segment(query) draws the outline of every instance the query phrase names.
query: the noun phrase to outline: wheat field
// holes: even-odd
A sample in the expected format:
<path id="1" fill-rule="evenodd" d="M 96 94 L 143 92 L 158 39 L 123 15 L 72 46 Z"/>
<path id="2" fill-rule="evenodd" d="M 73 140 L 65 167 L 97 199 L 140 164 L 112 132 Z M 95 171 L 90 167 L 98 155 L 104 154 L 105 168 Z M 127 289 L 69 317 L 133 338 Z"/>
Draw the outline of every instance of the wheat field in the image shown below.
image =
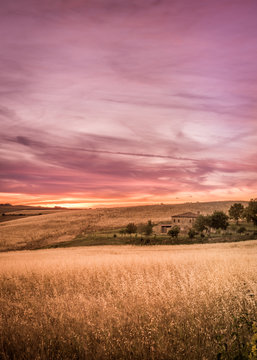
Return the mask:
<path id="1" fill-rule="evenodd" d="M 192 203 L 172 205 L 156 205 L 118 208 L 114 208 L 60 211 L 43 215 L 14 220 L 7 222 L 0 223 L 0 250 L 10 250 L 28 245 L 40 247 L 50 244 L 63 241 L 68 241 L 72 239 L 82 232 L 89 233 L 96 230 L 110 229 L 124 227 L 130 222 L 135 222 L 136 224 L 145 223 L 150 219 L 155 222 L 166 221 L 170 220 L 171 215 L 188 211 L 201 211 L 202 214 L 210 213 L 215 210 L 220 210 L 227 211 L 233 202 L 226 202 L 200 203 Z"/>
<path id="2" fill-rule="evenodd" d="M 0 358 L 4 360 L 11 359 L 172 359 L 233 359 L 251 352 L 252 325 L 257 319 L 257 241 L 248 241 L 241 243 L 217 244 L 181 246 L 157 246 L 147 247 L 125 246 L 110 246 L 83 248 L 55 249 L 0 253 Z"/>

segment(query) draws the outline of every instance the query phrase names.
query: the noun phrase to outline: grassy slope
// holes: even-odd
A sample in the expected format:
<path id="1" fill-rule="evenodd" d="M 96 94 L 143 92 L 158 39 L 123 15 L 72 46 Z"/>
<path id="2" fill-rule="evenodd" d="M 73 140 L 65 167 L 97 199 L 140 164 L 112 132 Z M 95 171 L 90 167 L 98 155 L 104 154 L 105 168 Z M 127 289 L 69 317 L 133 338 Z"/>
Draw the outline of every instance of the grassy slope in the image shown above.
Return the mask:
<path id="1" fill-rule="evenodd" d="M 191 203 L 172 205 L 159 205 L 101 209 L 85 210 L 73 210 L 67 211 L 63 210 L 56 213 L 15 220 L 0 224 L 0 250 L 12 249 L 19 248 L 25 245 L 29 247 L 37 246 L 38 247 L 62 241 L 68 241 L 72 239 L 82 232 L 87 233 L 98 230 L 113 229 L 123 227 L 129 222 L 135 222 L 136 224 L 143 223 L 150 219 L 156 222 L 165 221 L 169 221 L 172 214 L 188 211 L 201 211 L 202 214 L 210 213 L 215 210 L 220 210 L 227 211 L 233 202 L 211 202 L 207 203 Z"/>

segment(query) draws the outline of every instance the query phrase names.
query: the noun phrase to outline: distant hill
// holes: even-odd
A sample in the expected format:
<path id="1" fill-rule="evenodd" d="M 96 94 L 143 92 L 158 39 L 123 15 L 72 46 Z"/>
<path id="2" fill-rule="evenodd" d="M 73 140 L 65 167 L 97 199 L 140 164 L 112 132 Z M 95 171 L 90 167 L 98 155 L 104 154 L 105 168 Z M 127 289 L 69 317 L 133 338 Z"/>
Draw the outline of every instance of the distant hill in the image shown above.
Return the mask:
<path id="1" fill-rule="evenodd" d="M 0 203 L 0 214 L 3 213 L 20 211 L 25 210 L 39 210 L 60 209 L 64 209 L 68 210 L 66 208 L 60 207 L 59 206 L 54 208 L 45 207 L 37 206 L 18 205 L 13 205 L 8 203 L 2 204 L 4 203 Z"/>
<path id="2" fill-rule="evenodd" d="M 218 202 L 205 202 L 189 203 L 170 205 L 153 205 L 129 207 L 76 210 L 54 210 L 48 209 L 44 216 L 37 216 L 37 212 L 32 216 L 11 221 L 0 223 L 0 250 L 21 248 L 25 246 L 29 248 L 38 247 L 62 241 L 68 241 L 72 239 L 82 232 L 87 233 L 109 229 L 117 229 L 125 226 L 130 222 L 141 224 L 151 220 L 156 223 L 170 220 L 171 215 L 177 214 L 189 211 L 195 212 L 199 211 L 203 214 L 211 213 L 216 210 L 221 210 L 227 212 L 230 207 L 233 203 L 239 201 L 222 201 Z M 240 202 L 245 206 L 248 202 Z M 41 213 L 43 212 L 42 208 L 39 208 Z"/>
<path id="3" fill-rule="evenodd" d="M 12 205 L 8 203 L 4 204 L 0 204 L 0 223 L 2 223 L 8 221 L 15 220 L 18 218 L 20 219 L 26 217 L 39 215 L 43 215 L 51 213 L 55 213 L 59 211 L 68 210 L 66 209 L 61 207 L 49 208 L 47 207 L 19 205 Z"/>

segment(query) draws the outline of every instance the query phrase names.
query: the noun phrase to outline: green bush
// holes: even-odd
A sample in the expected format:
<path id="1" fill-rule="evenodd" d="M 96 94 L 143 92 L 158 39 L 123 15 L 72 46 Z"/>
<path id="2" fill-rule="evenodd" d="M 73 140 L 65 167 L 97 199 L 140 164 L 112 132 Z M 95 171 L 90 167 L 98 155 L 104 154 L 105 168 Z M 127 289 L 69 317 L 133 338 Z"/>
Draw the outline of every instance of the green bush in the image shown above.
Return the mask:
<path id="1" fill-rule="evenodd" d="M 191 239 L 193 239 L 197 234 L 197 233 L 194 229 L 190 228 L 192 229 L 189 229 L 188 233 L 188 237 Z"/>
<path id="2" fill-rule="evenodd" d="M 243 226 L 239 227 L 240 228 L 236 231 L 240 234 L 241 234 L 245 232 L 246 230 L 247 229 Z"/>
<path id="3" fill-rule="evenodd" d="M 177 238 L 179 233 L 180 233 L 180 227 L 176 225 L 174 226 L 168 231 L 168 235 L 172 237 L 173 238 Z"/>
<path id="4" fill-rule="evenodd" d="M 138 232 L 137 231 L 137 226 L 133 223 L 129 223 L 126 227 L 125 232 L 126 230 L 126 233 L 130 234 Z"/>

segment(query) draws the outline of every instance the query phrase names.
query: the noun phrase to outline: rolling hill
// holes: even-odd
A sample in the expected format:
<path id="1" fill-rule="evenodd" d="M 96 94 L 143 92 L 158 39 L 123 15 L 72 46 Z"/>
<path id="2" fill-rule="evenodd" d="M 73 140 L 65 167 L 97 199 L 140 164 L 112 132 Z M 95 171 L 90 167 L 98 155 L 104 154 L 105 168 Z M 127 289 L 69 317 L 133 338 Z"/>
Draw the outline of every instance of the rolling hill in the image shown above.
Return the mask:
<path id="1" fill-rule="evenodd" d="M 74 210 L 64 210 L 42 215 L 37 215 L 6 222 L 0 223 L 0 251 L 12 250 L 26 248 L 36 248 L 65 241 L 69 241 L 76 237 L 79 233 L 90 233 L 96 231 L 121 228 L 126 226 L 129 222 L 133 222 L 137 224 L 144 223 L 150 219 L 156 223 L 163 221 L 169 221 L 171 215 L 190 211 L 194 212 L 199 211 L 203 214 L 211 213 L 215 210 L 227 211 L 234 201 L 224 201 L 222 202 L 188 203 L 172 205 L 154 205 L 130 207 L 96 209 Z M 242 202 L 244 206 L 248 202 Z"/>

